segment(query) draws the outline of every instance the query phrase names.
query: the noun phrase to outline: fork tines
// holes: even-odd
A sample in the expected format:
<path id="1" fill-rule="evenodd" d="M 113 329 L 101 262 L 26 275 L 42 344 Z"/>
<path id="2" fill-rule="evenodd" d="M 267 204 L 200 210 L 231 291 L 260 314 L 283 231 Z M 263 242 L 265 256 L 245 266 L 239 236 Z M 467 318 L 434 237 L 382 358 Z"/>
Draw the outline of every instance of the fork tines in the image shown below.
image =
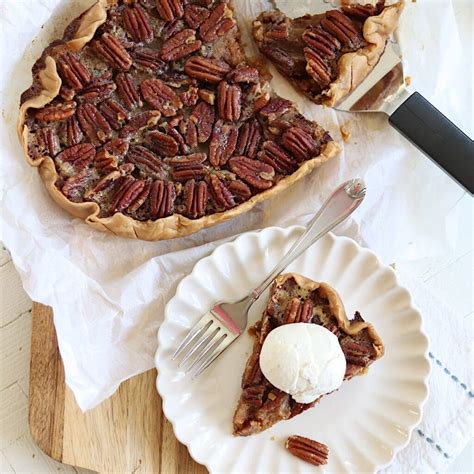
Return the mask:
<path id="1" fill-rule="evenodd" d="M 219 314 L 214 312 L 215 307 L 202 317 L 188 333 L 172 357 L 172 361 L 182 357 L 178 365 L 179 368 L 184 368 L 185 373 L 192 374 L 193 379 L 202 373 L 230 344 L 238 336 L 231 331 L 220 321 Z"/>

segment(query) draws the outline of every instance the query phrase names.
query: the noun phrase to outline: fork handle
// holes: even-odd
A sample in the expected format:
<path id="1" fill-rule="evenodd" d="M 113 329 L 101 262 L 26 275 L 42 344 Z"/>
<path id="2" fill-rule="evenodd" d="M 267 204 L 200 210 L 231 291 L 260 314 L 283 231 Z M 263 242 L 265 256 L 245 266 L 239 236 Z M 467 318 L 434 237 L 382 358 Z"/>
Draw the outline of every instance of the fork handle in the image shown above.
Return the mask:
<path id="1" fill-rule="evenodd" d="M 309 247 L 343 221 L 359 206 L 364 198 L 366 190 L 365 183 L 360 179 L 353 179 L 342 184 L 328 199 L 307 226 L 304 232 L 287 253 L 268 275 L 262 284 L 252 291 L 249 306 L 255 302 L 281 272 Z"/>

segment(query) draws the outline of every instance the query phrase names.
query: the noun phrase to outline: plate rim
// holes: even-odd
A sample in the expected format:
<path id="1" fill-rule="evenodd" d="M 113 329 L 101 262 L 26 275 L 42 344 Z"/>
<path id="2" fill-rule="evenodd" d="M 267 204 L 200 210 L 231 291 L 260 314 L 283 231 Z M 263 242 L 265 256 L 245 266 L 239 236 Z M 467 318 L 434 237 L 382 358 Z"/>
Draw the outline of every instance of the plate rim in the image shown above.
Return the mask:
<path id="1" fill-rule="evenodd" d="M 163 413 L 172 426 L 173 433 L 177 440 L 185 446 L 193 460 L 202 465 L 212 474 L 209 462 L 199 458 L 192 447 L 185 442 L 176 432 L 176 421 L 171 419 L 168 415 L 169 402 L 160 388 L 160 373 L 159 368 L 160 348 L 160 333 L 165 322 L 169 319 L 168 310 L 171 301 L 176 298 L 186 279 L 191 278 L 195 273 L 200 263 L 204 260 L 211 259 L 220 248 L 234 246 L 238 241 L 253 234 L 257 237 L 264 232 L 286 232 L 290 234 L 295 231 L 302 232 L 306 228 L 300 225 L 285 226 L 271 226 L 261 229 L 245 232 L 233 239 L 218 246 L 208 255 L 198 260 L 194 265 L 191 271 L 180 280 L 173 295 L 168 301 L 164 310 L 164 318 L 157 331 L 156 335 L 158 346 L 154 356 L 154 363 L 157 373 L 155 386 L 162 401 L 162 409 Z M 359 251 L 367 252 L 375 259 L 378 266 L 388 271 L 395 280 L 395 285 L 406 291 L 408 298 L 408 307 L 416 313 L 420 319 L 419 331 L 425 342 L 424 359 L 427 364 L 428 369 L 422 381 L 424 390 L 423 397 L 419 405 L 419 414 L 416 420 L 407 428 L 408 432 L 405 442 L 392 448 L 392 456 L 386 463 L 374 465 L 374 472 L 390 466 L 399 452 L 403 450 L 410 442 L 414 431 L 423 418 L 424 407 L 429 396 L 429 378 L 431 374 L 432 366 L 429 357 L 430 340 L 424 329 L 424 319 L 422 314 L 414 303 L 411 292 L 404 286 L 400 284 L 396 271 L 389 265 L 382 263 L 374 251 L 361 245 L 353 239 L 344 235 L 336 235 L 332 232 L 328 232 L 323 238 L 328 236 L 333 240 L 341 240 L 354 244 Z"/>

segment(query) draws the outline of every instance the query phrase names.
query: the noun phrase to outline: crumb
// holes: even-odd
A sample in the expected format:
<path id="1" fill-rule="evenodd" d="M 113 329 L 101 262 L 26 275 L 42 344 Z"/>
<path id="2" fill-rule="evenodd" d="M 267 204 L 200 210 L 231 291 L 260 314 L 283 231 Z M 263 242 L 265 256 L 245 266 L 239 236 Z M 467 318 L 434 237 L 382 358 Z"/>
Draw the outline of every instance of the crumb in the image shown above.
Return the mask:
<path id="1" fill-rule="evenodd" d="M 275 441 L 278 439 L 274 436 L 271 436 L 270 439 L 271 441 Z"/>
<path id="2" fill-rule="evenodd" d="M 406 76 L 405 79 L 405 84 L 407 87 L 410 86 L 411 82 L 411 76 Z"/>
<path id="3" fill-rule="evenodd" d="M 394 270 L 396 270 L 396 262 L 394 262 L 388 265 Z"/>
<path id="4" fill-rule="evenodd" d="M 411 3 L 416 3 L 417 0 L 410 0 L 413 2 Z"/>
<path id="5" fill-rule="evenodd" d="M 340 131 L 344 142 L 348 142 L 351 136 L 351 130 L 350 132 L 351 125 L 351 121 L 349 121 L 344 124 L 340 126 Z"/>

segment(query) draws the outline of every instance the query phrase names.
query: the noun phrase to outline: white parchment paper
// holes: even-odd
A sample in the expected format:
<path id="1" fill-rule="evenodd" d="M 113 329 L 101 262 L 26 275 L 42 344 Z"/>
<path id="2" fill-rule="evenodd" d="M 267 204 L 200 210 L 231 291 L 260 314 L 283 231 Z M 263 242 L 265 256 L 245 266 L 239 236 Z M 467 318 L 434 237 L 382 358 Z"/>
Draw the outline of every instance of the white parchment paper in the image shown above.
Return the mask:
<path id="1" fill-rule="evenodd" d="M 153 243 L 127 240 L 95 231 L 58 208 L 46 193 L 36 171 L 25 163 L 17 140 L 15 127 L 20 93 L 31 84 L 31 65 L 50 41 L 61 36 L 64 26 L 93 2 L 87 0 L 3 0 L 0 4 L 0 28 L 1 48 L 0 89 L 2 94 L 1 161 L 1 237 L 10 251 L 26 290 L 32 299 L 52 306 L 60 349 L 66 372 L 66 380 L 82 409 L 89 409 L 111 395 L 123 381 L 152 367 L 156 343 L 156 331 L 163 317 L 163 309 L 180 279 L 190 271 L 197 260 L 211 252 L 219 240 L 230 238 L 238 233 L 271 225 L 286 225 L 305 222 L 337 185 L 348 178 L 363 177 L 369 186 L 366 201 L 350 221 L 337 230 L 371 247 L 386 263 L 442 254 L 456 238 L 456 229 L 450 225 L 451 209 L 463 194 L 462 190 L 388 125 L 386 117 L 378 114 L 353 114 L 339 113 L 316 106 L 300 96 L 276 72 L 273 83 L 278 93 L 295 101 L 306 116 L 320 122 L 344 146 L 341 155 L 293 187 L 291 191 L 263 204 L 233 221 L 182 239 Z M 469 63 L 458 34 L 450 0 L 419 0 L 416 4 L 409 3 L 403 16 L 400 34 L 407 72 L 412 77 L 412 88 L 416 88 L 472 136 L 471 104 Z M 244 34 L 249 32 L 250 22 L 268 3 L 261 1 L 235 0 L 236 12 Z M 343 143 L 339 128 L 343 124 L 351 131 L 350 141 Z"/>

